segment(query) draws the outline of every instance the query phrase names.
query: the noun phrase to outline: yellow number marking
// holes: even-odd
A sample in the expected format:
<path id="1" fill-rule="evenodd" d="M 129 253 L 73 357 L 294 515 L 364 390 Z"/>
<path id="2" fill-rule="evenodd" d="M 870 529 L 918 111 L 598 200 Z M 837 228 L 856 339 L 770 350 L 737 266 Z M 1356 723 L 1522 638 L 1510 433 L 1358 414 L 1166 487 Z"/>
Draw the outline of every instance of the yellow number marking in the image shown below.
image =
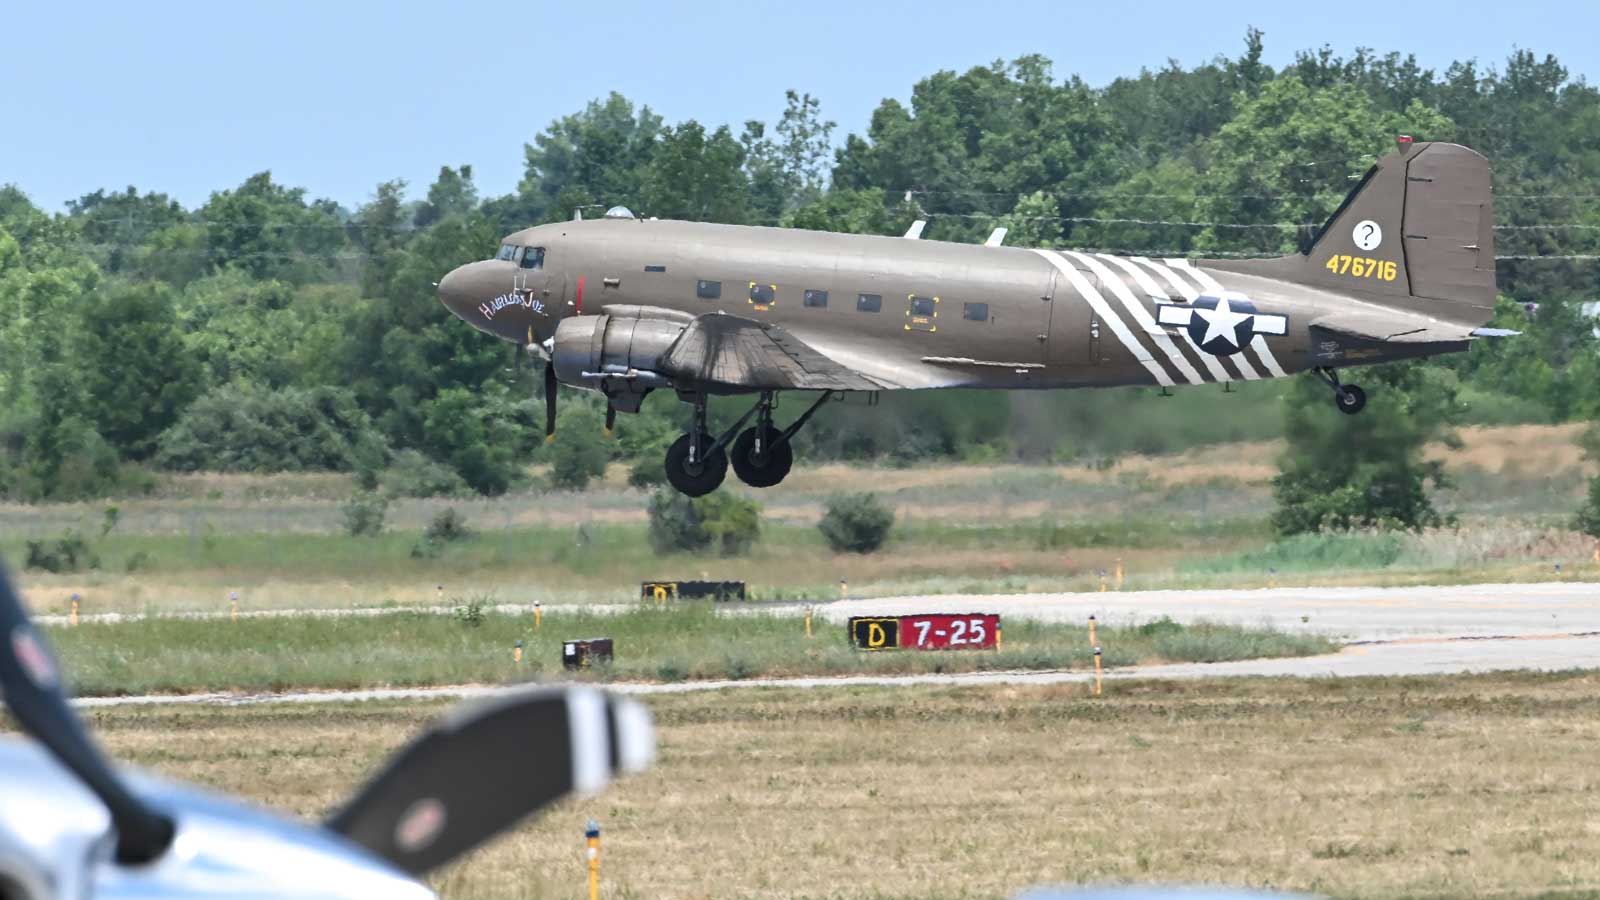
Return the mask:
<path id="1" fill-rule="evenodd" d="M 1331 272 L 1338 275 L 1347 275 L 1357 278 L 1375 278 L 1385 281 L 1395 281 L 1398 276 L 1397 262 L 1339 254 L 1330 257 L 1324 266 Z"/>

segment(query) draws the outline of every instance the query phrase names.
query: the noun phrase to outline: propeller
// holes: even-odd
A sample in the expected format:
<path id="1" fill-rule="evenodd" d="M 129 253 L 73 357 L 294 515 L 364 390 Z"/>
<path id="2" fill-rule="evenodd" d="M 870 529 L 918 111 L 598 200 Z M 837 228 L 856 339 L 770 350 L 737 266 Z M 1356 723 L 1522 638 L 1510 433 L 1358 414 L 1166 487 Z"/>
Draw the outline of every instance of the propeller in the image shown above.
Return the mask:
<path id="1" fill-rule="evenodd" d="M 117 836 L 115 861 L 122 864 L 142 864 L 161 856 L 172 843 L 175 830 L 173 821 L 135 796 L 110 765 L 68 705 L 55 660 L 36 631 L 4 571 L 0 573 L 0 694 L 25 731 L 45 746 L 99 798 L 110 813 Z"/>
<path id="2" fill-rule="evenodd" d="M 546 443 L 553 442 L 556 427 L 558 382 L 552 361 L 547 361 L 544 370 L 544 394 L 546 414 Z"/>
<path id="3" fill-rule="evenodd" d="M 584 686 L 527 688 L 452 712 L 395 755 L 385 769 L 324 824 L 328 827 L 416 877 L 465 853 L 530 814 L 574 791 L 589 793 L 603 787 L 616 772 L 638 772 L 649 765 L 654 755 L 654 736 L 649 714 L 640 704 Z"/>
<path id="4" fill-rule="evenodd" d="M 608 403 L 606 408 L 604 428 L 604 436 L 609 437 L 613 434 L 617 411 L 615 407 Z"/>

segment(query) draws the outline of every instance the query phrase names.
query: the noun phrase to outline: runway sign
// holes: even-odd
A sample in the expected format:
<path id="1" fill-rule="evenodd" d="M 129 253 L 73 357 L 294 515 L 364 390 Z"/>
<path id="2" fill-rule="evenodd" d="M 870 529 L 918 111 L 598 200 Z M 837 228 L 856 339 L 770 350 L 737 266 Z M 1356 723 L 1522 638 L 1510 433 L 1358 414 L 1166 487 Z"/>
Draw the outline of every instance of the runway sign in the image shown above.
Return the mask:
<path id="1" fill-rule="evenodd" d="M 568 670 L 587 668 L 597 663 L 610 663 L 613 658 L 613 638 L 592 638 L 590 639 L 569 640 L 563 642 L 563 667 Z"/>
<path id="2" fill-rule="evenodd" d="M 998 614 L 986 613 L 966 614 L 922 614 L 893 617 L 851 617 L 848 628 L 852 643 L 857 649 L 871 651 L 901 649 L 937 650 L 970 649 L 996 649 L 1000 633 L 1000 619 Z"/>
<path id="3" fill-rule="evenodd" d="M 721 602 L 747 600 L 745 583 L 741 581 L 654 581 L 641 583 L 641 600 L 663 602 L 673 599 L 709 599 Z"/>

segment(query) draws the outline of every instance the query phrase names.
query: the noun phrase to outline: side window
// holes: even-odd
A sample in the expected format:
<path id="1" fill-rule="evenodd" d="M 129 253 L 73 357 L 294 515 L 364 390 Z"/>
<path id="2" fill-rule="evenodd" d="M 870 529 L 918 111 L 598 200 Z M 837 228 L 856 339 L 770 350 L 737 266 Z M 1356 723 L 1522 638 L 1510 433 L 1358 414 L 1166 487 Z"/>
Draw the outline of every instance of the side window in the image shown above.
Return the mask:
<path id="1" fill-rule="evenodd" d="M 877 313 L 881 311 L 882 300 L 881 295 L 875 294 L 866 294 L 858 294 L 857 309 L 860 312 Z"/>
<path id="2" fill-rule="evenodd" d="M 521 268 L 526 269 L 542 269 L 545 251 L 544 248 L 534 247 L 528 247 L 521 261 Z"/>
<path id="3" fill-rule="evenodd" d="M 775 285 L 749 282 L 749 303 L 756 310 L 764 311 L 775 303 L 776 289 Z"/>
<path id="4" fill-rule="evenodd" d="M 821 290 L 812 290 L 808 289 L 804 293 L 803 305 L 808 308 L 826 308 L 828 304 L 828 292 Z"/>
<path id="5" fill-rule="evenodd" d="M 934 298 L 928 297 L 911 296 L 910 301 L 910 311 L 911 315 L 916 316 L 933 317 L 936 313 L 936 302 Z"/>
<path id="6" fill-rule="evenodd" d="M 714 300 L 720 299 L 721 293 L 721 285 L 720 281 L 698 280 L 697 285 L 696 294 L 699 299 Z"/>
<path id="7" fill-rule="evenodd" d="M 988 307 L 988 303 L 965 303 L 963 318 L 970 321 L 987 322 L 989 318 Z"/>

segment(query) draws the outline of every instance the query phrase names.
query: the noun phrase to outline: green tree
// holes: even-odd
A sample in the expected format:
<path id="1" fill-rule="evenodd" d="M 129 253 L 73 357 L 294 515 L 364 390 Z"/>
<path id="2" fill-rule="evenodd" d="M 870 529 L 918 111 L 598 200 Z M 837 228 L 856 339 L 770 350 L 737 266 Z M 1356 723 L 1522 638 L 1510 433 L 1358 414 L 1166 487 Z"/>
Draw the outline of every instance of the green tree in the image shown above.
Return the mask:
<path id="1" fill-rule="evenodd" d="M 698 123 L 692 120 L 662 130 L 650 159 L 641 171 L 640 200 L 644 212 L 665 218 L 732 223 L 746 222 L 749 216 L 747 179 L 743 170 L 744 150 L 725 125 L 709 133 Z"/>
<path id="2" fill-rule="evenodd" d="M 426 404 L 424 410 L 425 449 L 432 455 L 453 467 L 472 488 L 482 494 L 495 495 L 504 493 L 522 474 L 518 451 L 525 440 L 518 425 L 492 404 L 487 411 L 479 397 L 462 388 L 447 388 Z"/>
<path id="3" fill-rule="evenodd" d="M 137 459 L 153 453 L 156 437 L 173 423 L 201 389 L 201 367 L 185 346 L 175 313 L 172 290 L 161 284 L 140 284 L 90 295 L 80 300 L 72 334 L 71 353 L 82 386 L 81 413 L 118 450 Z"/>
<path id="4" fill-rule="evenodd" d="M 615 91 L 604 99 L 590 102 L 582 112 L 556 120 L 524 148 L 525 174 L 517 191 L 534 217 L 545 217 L 565 194 L 564 205 L 595 203 L 605 205 L 638 204 L 640 183 L 644 168 L 652 155 L 663 120 L 646 106 L 639 109 Z M 557 209 L 555 219 L 570 218 L 570 209 Z"/>
<path id="5" fill-rule="evenodd" d="M 1455 442 L 1451 426 L 1456 410 L 1456 378 L 1446 370 L 1417 363 L 1395 363 L 1347 372 L 1348 380 L 1365 385 L 1370 402 L 1360 415 L 1350 416 L 1337 411 L 1324 384 L 1307 374 L 1296 379 L 1286 405 L 1285 433 L 1289 444 L 1279 460 L 1280 474 L 1272 481 L 1276 506 L 1271 519 L 1275 528 L 1282 535 L 1354 528 L 1419 529 L 1444 523 L 1427 493 L 1428 484 L 1444 484 L 1442 462 L 1424 459 L 1423 450 L 1430 441 Z"/>

